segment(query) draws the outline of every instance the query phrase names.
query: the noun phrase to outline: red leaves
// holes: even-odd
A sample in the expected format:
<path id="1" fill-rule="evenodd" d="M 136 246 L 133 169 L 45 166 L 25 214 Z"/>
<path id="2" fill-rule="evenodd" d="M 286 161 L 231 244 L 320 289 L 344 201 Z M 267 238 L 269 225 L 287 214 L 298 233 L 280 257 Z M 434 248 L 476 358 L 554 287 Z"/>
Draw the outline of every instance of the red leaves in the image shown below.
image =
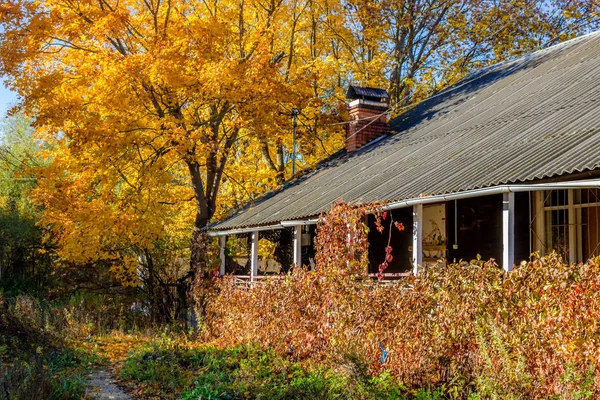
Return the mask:
<path id="1" fill-rule="evenodd" d="M 469 391 L 477 387 L 481 375 L 496 387 L 502 388 L 505 398 L 517 393 L 524 398 L 571 398 L 568 391 L 581 385 L 583 381 L 566 382 L 564 371 L 570 367 L 574 374 L 600 376 L 600 364 L 594 360 L 600 352 L 600 295 L 600 267 L 597 263 L 569 266 L 550 256 L 521 267 L 508 275 L 491 262 L 443 266 L 425 269 L 418 277 L 409 277 L 392 285 L 371 285 L 345 276 L 298 270 L 281 280 L 269 280 L 251 289 L 236 289 L 229 279 L 219 280 L 217 293 L 210 296 L 205 319 L 208 330 L 224 345 L 256 342 L 295 359 L 306 359 L 335 366 L 340 354 L 350 348 L 376 373 L 381 371 L 379 343 L 390 353 L 384 368 L 409 388 L 436 387 L 458 375 L 465 386 L 456 389 Z M 379 265 L 379 278 L 389 266 L 387 259 L 393 252 L 392 246 L 386 246 L 386 261 Z M 591 379 L 588 387 L 594 399 L 600 394 L 600 383 Z"/>
<path id="2" fill-rule="evenodd" d="M 317 229 L 316 248 L 316 260 L 317 268 L 322 274 L 360 277 L 366 275 L 368 271 L 368 237 L 364 222 L 365 206 L 353 206 L 340 202 L 334 205 L 326 218 L 322 215 Z"/>

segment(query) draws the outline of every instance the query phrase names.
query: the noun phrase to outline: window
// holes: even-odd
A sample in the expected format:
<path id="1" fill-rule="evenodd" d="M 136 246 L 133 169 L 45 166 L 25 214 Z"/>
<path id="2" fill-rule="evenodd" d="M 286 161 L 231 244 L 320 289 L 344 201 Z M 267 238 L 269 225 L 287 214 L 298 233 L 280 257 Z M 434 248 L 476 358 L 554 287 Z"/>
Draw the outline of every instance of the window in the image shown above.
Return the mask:
<path id="1" fill-rule="evenodd" d="M 544 230 L 545 248 L 555 250 L 561 254 L 563 259 L 575 262 L 581 262 L 600 254 L 600 189 L 588 189 L 553 190 L 540 193 L 543 198 L 543 210 L 545 226 Z"/>

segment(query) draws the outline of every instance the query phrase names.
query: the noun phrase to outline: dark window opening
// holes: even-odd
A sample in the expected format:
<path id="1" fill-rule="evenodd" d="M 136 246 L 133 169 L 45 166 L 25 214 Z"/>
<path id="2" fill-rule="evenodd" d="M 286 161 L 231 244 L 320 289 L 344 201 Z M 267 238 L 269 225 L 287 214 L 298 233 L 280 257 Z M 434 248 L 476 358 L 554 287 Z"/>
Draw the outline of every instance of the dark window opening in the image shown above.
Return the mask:
<path id="1" fill-rule="evenodd" d="M 317 224 L 312 224 L 310 225 L 306 225 L 302 227 L 302 232 L 301 243 L 302 241 L 301 258 L 302 266 L 308 266 L 311 270 L 314 269 L 315 263 L 315 254 L 316 256 L 315 247 L 316 230 Z"/>
<path id="2" fill-rule="evenodd" d="M 395 227 L 391 225 L 391 236 L 390 245 L 393 249 L 392 253 L 393 259 L 384 273 L 401 273 L 410 272 L 412 269 L 411 261 L 412 253 L 409 249 L 412 244 L 412 208 L 408 207 L 389 211 L 386 220 L 381 220 L 384 227 L 383 232 L 377 231 L 375 224 L 375 218 L 372 214 L 368 216 L 368 222 L 369 232 L 368 236 L 369 244 L 369 273 L 377 273 L 379 270 L 379 266 L 385 259 L 386 254 L 385 249 L 388 244 L 390 232 L 390 225 L 391 217 L 395 221 L 403 224 L 405 229 L 401 232 Z"/>
<path id="3" fill-rule="evenodd" d="M 259 232 L 259 253 L 258 274 L 263 275 L 285 273 L 289 271 L 293 264 L 293 228 L 284 228 L 280 229 Z"/>
<path id="4" fill-rule="evenodd" d="M 501 263 L 502 251 L 502 195 L 491 195 L 479 197 L 464 199 L 449 203 L 448 212 L 450 224 L 448 225 L 450 244 L 451 242 L 449 262 L 468 261 L 476 258 L 478 253 L 484 261 L 493 257 L 499 265 Z"/>
<path id="5" fill-rule="evenodd" d="M 225 248 L 225 274 L 242 275 L 250 275 L 251 233 L 245 233 L 247 234 L 231 235 L 227 236 Z"/>

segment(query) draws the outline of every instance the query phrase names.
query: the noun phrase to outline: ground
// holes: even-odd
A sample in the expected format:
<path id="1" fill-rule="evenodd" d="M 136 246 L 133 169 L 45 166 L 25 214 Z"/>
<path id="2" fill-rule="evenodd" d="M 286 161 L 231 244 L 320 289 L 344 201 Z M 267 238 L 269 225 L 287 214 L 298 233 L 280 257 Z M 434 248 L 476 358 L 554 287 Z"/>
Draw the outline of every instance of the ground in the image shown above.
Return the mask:
<path id="1" fill-rule="evenodd" d="M 129 400 L 133 398 L 120 387 L 117 384 L 108 371 L 104 369 L 100 369 L 90 374 L 88 382 L 86 386 L 86 393 L 91 399 L 104 400 L 112 399 L 117 400 Z"/>
<path id="2" fill-rule="evenodd" d="M 120 370 L 130 351 L 139 347 L 151 340 L 148 336 L 142 335 L 138 335 L 124 334 L 120 332 L 113 332 L 105 335 L 89 337 L 80 344 L 83 350 L 89 353 L 97 354 L 100 361 L 97 369 L 93 371 L 89 374 L 86 386 L 86 393 L 91 399 L 106 400 L 110 399 L 119 400 L 127 400 L 136 398 L 136 396 L 131 395 L 136 393 L 135 386 L 118 379 Z"/>

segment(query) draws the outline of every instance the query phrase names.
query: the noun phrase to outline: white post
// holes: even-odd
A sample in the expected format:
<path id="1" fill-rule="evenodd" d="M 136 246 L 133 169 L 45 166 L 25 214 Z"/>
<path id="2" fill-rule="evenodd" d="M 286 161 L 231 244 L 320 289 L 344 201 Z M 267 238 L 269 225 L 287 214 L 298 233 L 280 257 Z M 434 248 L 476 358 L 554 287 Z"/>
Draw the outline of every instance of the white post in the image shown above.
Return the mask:
<path id="1" fill-rule="evenodd" d="M 573 189 L 568 189 L 568 217 L 569 253 L 569 262 L 578 262 L 577 251 L 577 243 L 576 239 L 577 235 L 577 221 L 574 200 L 574 194 Z"/>
<path id="2" fill-rule="evenodd" d="M 413 274 L 417 275 L 419 266 L 423 266 L 422 235 L 422 229 L 423 221 L 422 223 L 423 213 L 423 204 L 417 204 L 413 206 L 413 237 L 412 250 L 413 270 Z"/>
<path id="3" fill-rule="evenodd" d="M 220 253 L 219 251 L 220 257 L 220 268 L 219 272 L 221 276 L 225 275 L 225 266 L 226 262 L 225 255 L 225 249 L 227 237 L 224 235 L 220 236 L 219 235 L 219 239 Z"/>
<path id="4" fill-rule="evenodd" d="M 302 225 L 295 225 L 293 228 L 293 260 L 294 266 L 298 267 L 302 267 L 301 249 L 302 245 Z"/>
<path id="5" fill-rule="evenodd" d="M 503 193 L 503 252 L 502 265 L 505 271 L 509 272 L 513 270 L 514 262 L 514 215 L 515 207 L 514 192 Z"/>
<path id="6" fill-rule="evenodd" d="M 544 209 L 544 205 L 545 191 L 534 191 L 535 205 L 535 230 L 534 228 L 535 235 L 534 246 L 533 251 L 539 251 L 540 256 L 545 255 L 546 241 L 545 221 L 546 217 Z"/>
<path id="7" fill-rule="evenodd" d="M 250 280 L 253 282 L 258 274 L 258 238 L 260 232 L 256 231 L 251 233 L 251 255 L 250 276 Z"/>

